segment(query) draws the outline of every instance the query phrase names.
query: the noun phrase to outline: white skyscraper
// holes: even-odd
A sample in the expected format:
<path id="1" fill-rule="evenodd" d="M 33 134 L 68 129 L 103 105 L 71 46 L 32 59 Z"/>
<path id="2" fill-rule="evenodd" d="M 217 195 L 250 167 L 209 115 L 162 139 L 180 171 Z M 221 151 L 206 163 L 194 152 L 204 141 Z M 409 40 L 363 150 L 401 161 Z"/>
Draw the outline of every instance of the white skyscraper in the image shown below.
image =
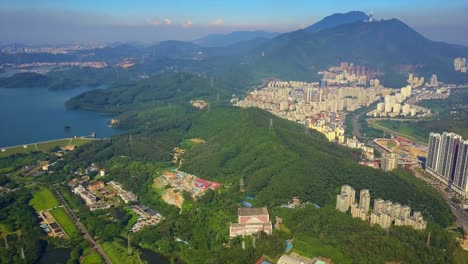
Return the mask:
<path id="1" fill-rule="evenodd" d="M 466 197 L 468 196 L 468 140 L 464 140 L 459 143 L 458 147 L 456 163 L 455 167 L 453 183 L 452 186 L 455 191 L 462 195 Z"/>
<path id="2" fill-rule="evenodd" d="M 435 133 L 430 133 L 426 163 L 426 171 L 464 197 L 468 197 L 468 174 L 468 144 L 467 140 L 463 140 L 458 134 L 444 132 L 442 135 Z"/>
<path id="3" fill-rule="evenodd" d="M 426 170 L 430 170 L 434 172 L 436 172 L 438 163 L 440 148 L 441 135 L 438 133 L 433 133 L 431 132 L 430 134 L 428 148 L 428 152 L 426 162 Z"/>

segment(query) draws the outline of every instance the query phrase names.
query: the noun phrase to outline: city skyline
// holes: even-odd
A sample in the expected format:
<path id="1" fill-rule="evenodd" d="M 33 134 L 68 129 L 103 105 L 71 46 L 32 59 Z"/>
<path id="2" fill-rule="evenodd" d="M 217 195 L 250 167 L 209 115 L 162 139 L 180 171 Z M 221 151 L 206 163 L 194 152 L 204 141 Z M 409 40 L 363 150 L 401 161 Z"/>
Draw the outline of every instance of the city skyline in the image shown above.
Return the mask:
<path id="1" fill-rule="evenodd" d="M 405 1 L 364 1 L 357 3 L 349 3 L 349 1 L 297 1 L 293 4 L 286 1 L 267 2 L 258 0 L 241 2 L 235 1 L 213 1 L 207 0 L 194 2 L 184 1 L 139 1 L 135 3 L 131 1 L 117 1 L 110 4 L 104 1 L 95 2 L 87 1 L 78 1 L 68 2 L 50 0 L 40 2 L 22 0 L 14 2 L 0 0 L 0 33 L 3 37 L 3 42 L 48 43 L 81 42 L 91 41 L 112 42 L 119 41 L 123 42 L 132 41 L 152 43 L 168 39 L 193 40 L 212 33 L 225 33 L 237 31 L 263 30 L 277 32 L 288 32 L 306 27 L 333 13 L 342 13 L 354 10 L 359 10 L 369 14 L 372 10 L 377 19 L 397 18 L 403 21 L 428 38 L 439 41 L 468 45 L 468 37 L 465 33 L 468 29 L 468 18 L 464 15 L 468 9 L 468 5 L 462 1 L 441 2 L 436 0 L 428 1 L 413 1 L 409 4 Z"/>

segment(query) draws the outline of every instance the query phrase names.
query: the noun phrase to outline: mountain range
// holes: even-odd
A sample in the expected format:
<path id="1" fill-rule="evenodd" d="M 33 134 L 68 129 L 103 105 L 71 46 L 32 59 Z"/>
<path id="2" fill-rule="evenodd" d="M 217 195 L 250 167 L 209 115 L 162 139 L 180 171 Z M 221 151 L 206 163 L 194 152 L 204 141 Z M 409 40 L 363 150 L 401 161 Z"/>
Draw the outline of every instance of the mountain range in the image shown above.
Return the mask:
<path id="1" fill-rule="evenodd" d="M 281 34 L 262 31 L 243 31 L 222 35 L 218 34 L 210 35 L 192 42 L 176 41 L 165 41 L 149 47 L 136 47 L 124 45 L 64 55 L 28 54 L 14 56 L 0 53 L 0 63 L 18 62 L 25 63 L 37 61 L 38 57 L 47 62 L 73 61 L 73 57 L 81 61 L 104 61 L 111 65 L 115 65 L 129 57 L 134 58 L 136 63 L 134 67 L 127 69 L 135 75 L 151 75 L 171 71 L 185 71 L 206 76 L 208 75 L 237 80 L 241 77 L 243 84 L 258 83 L 264 78 L 273 77 L 288 80 L 318 81 L 319 77 L 318 72 L 344 61 L 372 68 L 384 73 L 379 79 L 385 86 L 398 87 L 406 84 L 406 76 L 410 72 L 429 78 L 433 74 L 437 74 L 441 81 L 456 83 L 468 83 L 468 75 L 455 71 L 453 67 L 453 59 L 457 57 L 468 57 L 468 47 L 429 40 L 398 19 L 380 20 L 369 21 L 369 16 L 360 11 L 352 11 L 347 13 L 331 15 L 303 29 Z"/>
<path id="2" fill-rule="evenodd" d="M 217 72 L 227 68 L 232 71 L 233 67 L 247 77 L 258 80 L 267 77 L 276 77 L 282 79 L 298 79 L 310 81 L 318 80 L 318 72 L 344 61 L 369 67 L 384 73 L 380 78 L 385 85 L 397 87 L 405 84 L 406 77 L 409 72 L 417 73 L 427 78 L 436 73 L 442 81 L 458 83 L 468 83 L 468 75 L 453 71 L 453 58 L 458 57 L 468 57 L 468 47 L 429 40 L 398 19 L 380 20 L 369 21 L 369 16 L 362 12 L 352 11 L 347 13 L 331 15 L 306 28 L 278 35 L 270 39 L 260 38 L 254 38 L 220 47 L 205 47 L 201 46 L 202 40 L 191 43 L 193 52 L 184 54 L 186 58 L 192 58 L 196 56 L 194 51 L 203 52 L 204 66 L 209 65 L 223 57 L 224 64 L 216 64 L 215 68 Z M 180 43 L 171 43 L 178 46 L 189 45 Z M 234 33 L 228 36 L 244 35 Z M 250 36 L 255 35 L 252 31 Z"/>
<path id="3" fill-rule="evenodd" d="M 305 31 L 310 32 L 318 32 L 322 30 L 335 27 L 340 25 L 347 24 L 360 21 L 365 21 L 369 19 L 368 15 L 361 11 L 352 11 L 345 13 L 338 13 L 328 16 L 304 29 Z"/>
<path id="4" fill-rule="evenodd" d="M 244 42 L 249 41 L 255 39 L 265 39 L 263 40 L 271 39 L 275 37 L 281 33 L 269 32 L 258 30 L 256 31 L 237 31 L 226 34 L 211 34 L 196 40 L 192 42 L 196 44 L 205 47 L 214 47 L 227 46 L 235 44 L 240 42 Z"/>

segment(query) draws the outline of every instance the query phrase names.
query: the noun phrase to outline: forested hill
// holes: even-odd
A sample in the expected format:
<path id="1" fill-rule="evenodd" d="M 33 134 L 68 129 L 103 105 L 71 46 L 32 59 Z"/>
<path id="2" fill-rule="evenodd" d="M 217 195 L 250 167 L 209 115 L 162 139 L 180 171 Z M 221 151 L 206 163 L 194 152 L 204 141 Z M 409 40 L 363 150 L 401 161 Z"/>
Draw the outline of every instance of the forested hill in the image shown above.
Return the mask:
<path id="1" fill-rule="evenodd" d="M 160 106 L 172 103 L 182 102 L 187 103 L 191 100 L 196 99 L 209 99 L 213 101 L 220 99 L 226 99 L 229 93 L 227 88 L 223 85 L 209 79 L 186 73 L 167 73 L 129 84 L 117 85 L 107 89 L 100 89 L 87 92 L 72 98 L 66 104 L 67 109 L 79 109 L 110 113 L 121 113 L 125 111 L 136 107 L 141 108 L 145 106 Z"/>
<path id="2" fill-rule="evenodd" d="M 384 263 L 391 261 L 414 263 L 453 263 L 453 253 L 457 246 L 452 235 L 442 229 L 453 223 L 453 217 L 446 203 L 436 191 L 411 175 L 401 170 L 389 173 L 358 165 L 360 153 L 329 142 L 320 134 L 293 122 L 281 119 L 263 110 L 252 108 L 244 109 L 223 105 L 223 99 L 217 102 L 209 80 L 194 75 L 167 74 L 154 79 L 150 87 L 142 83 L 118 87 L 87 94 L 74 101 L 91 109 L 103 112 L 116 111 L 121 127 L 131 130 L 127 133 L 80 147 L 65 157 L 66 166 L 87 166 L 93 161 L 110 169 L 107 178 L 121 182 L 125 188 L 136 193 L 143 203 L 162 212 L 167 219 L 164 223 L 139 234 L 134 238 L 136 242 L 144 240 L 153 249 L 168 255 L 179 255 L 189 263 L 252 263 L 263 254 L 276 258 L 284 252 L 284 239 L 294 237 L 297 249 L 314 248 L 316 243 L 328 248 L 320 253 L 331 257 L 335 263 Z M 408 205 L 414 210 L 420 210 L 429 223 L 426 230 L 418 231 L 403 227 L 392 227 L 388 232 L 335 210 L 336 197 L 342 184 L 348 184 L 358 190 L 369 188 L 372 199 L 381 198 Z M 159 193 L 153 189 L 153 180 L 160 171 L 171 166 L 171 151 L 176 145 L 186 149 L 181 169 L 205 179 L 216 180 L 224 185 L 193 202 L 187 195 L 181 212 L 163 202 Z M 257 196 L 253 206 L 268 206 L 272 220 L 276 216 L 283 217 L 287 231 L 275 231 L 272 237 L 260 236 L 257 242 L 257 248 L 248 253 L 242 249 L 239 241 L 228 239 L 229 223 L 235 220 L 237 211 L 246 195 Z M 310 206 L 304 209 L 282 210 L 278 206 L 287 202 L 294 196 L 299 196 L 303 202 L 317 204 L 321 209 Z M 196 110 L 188 101 L 201 97 L 212 103 L 210 109 Z M 191 244 L 188 249 L 173 241 L 175 236 Z M 245 180 L 246 192 L 241 194 L 238 187 L 241 178 Z M 168 245 L 161 250 L 157 241 L 166 240 Z M 192 143 L 192 138 L 201 138 L 205 143 Z M 425 244 L 429 232 L 434 242 Z M 231 248 L 225 248 L 226 243 L 232 243 Z M 373 243 L 362 243 L 368 240 Z"/>
<path id="3" fill-rule="evenodd" d="M 401 171 L 390 174 L 357 164 L 359 153 L 329 142 L 320 134 L 311 130 L 305 131 L 303 126 L 276 117 L 266 111 L 222 106 L 216 107 L 216 93 L 227 91 L 216 86 L 212 87 L 209 80 L 193 75 L 180 73 L 163 75 L 129 86 L 122 86 L 85 93 L 66 103 L 68 107 L 121 114 L 121 126 L 140 132 L 133 133 L 133 143 L 136 147 L 129 152 L 127 137 L 116 137 L 112 155 L 134 155 L 139 159 L 149 160 L 153 157 L 169 157 L 169 151 L 185 138 L 202 138 L 208 142 L 188 150 L 182 169 L 193 173 L 202 177 L 235 184 L 243 177 L 249 194 L 254 195 L 265 205 L 277 205 L 287 202 L 292 196 L 297 195 L 303 199 L 321 205 L 334 204 L 340 185 L 349 184 L 358 190 L 369 188 L 373 198 L 382 198 L 409 205 L 414 209 L 422 211 L 425 216 L 444 226 L 449 225 L 453 220 L 449 209 L 440 196 L 433 190 Z M 203 98 L 212 103 L 210 110 L 206 109 L 199 111 L 189 105 L 189 100 Z M 274 127 L 270 130 L 270 119 Z"/>
<path id="4" fill-rule="evenodd" d="M 453 220 L 449 209 L 442 198 L 434 190 L 403 171 L 398 171 L 391 174 L 363 166 L 358 165 L 356 152 L 329 142 L 318 132 L 310 131 L 306 134 L 303 126 L 277 118 L 267 112 L 256 109 L 242 109 L 227 107 L 220 107 L 203 114 L 194 119 L 186 137 L 200 137 L 208 142 L 190 150 L 186 156 L 182 169 L 198 175 L 223 182 L 230 181 L 235 178 L 237 184 L 242 176 L 245 180 L 247 193 L 257 197 L 261 203 L 271 206 L 287 202 L 291 197 L 296 195 L 307 201 L 321 205 L 334 204 L 341 185 L 348 184 L 359 190 L 369 188 L 373 200 L 379 197 L 411 206 L 415 210 L 420 210 L 429 219 L 433 220 L 443 226 L 449 225 Z M 270 120 L 273 120 L 273 129 L 270 130 Z"/>
<path id="5" fill-rule="evenodd" d="M 294 237 L 296 248 L 308 249 L 331 257 L 335 263 L 386 263 L 390 261 L 405 263 L 463 263 L 453 261 L 452 254 L 456 248 L 455 241 L 448 232 L 441 229 L 454 221 L 449 209 L 438 193 L 413 176 L 400 171 L 391 174 L 358 165 L 356 152 L 328 142 L 322 135 L 312 131 L 305 133 L 302 126 L 276 117 L 265 111 L 253 108 L 243 109 L 226 106 L 212 106 L 210 110 L 196 110 L 191 107 L 174 104 L 170 107 L 148 107 L 139 111 L 128 111 L 123 114 L 121 121 L 125 127 L 133 127 L 131 141 L 128 135 L 121 135 L 81 147 L 65 158 L 86 165 L 92 162 L 104 163 L 109 169 L 108 178 L 121 182 L 126 188 L 135 192 L 145 204 L 162 211 L 168 219 L 161 225 L 138 234 L 134 241 L 143 241 L 149 245 L 157 245 L 157 241 L 163 239 L 168 241 L 163 253 L 181 255 L 189 263 L 252 263 L 264 253 L 276 259 L 284 250 L 284 239 Z M 369 187 L 372 199 L 380 197 L 411 206 L 413 210 L 421 210 L 429 223 L 427 230 L 417 231 L 403 227 L 393 227 L 387 232 L 334 209 L 336 196 L 342 184 L 349 184 L 358 190 Z M 210 191 L 195 202 L 188 198 L 181 212 L 174 212 L 174 208 L 161 201 L 160 196 L 152 187 L 157 168 L 167 168 L 171 149 L 175 146 L 181 146 L 187 150 L 181 170 L 190 172 L 200 177 L 221 182 L 224 186 L 215 192 Z M 250 251 L 242 250 L 239 240 L 228 242 L 229 222 L 235 221 L 237 211 L 246 195 L 256 195 L 255 206 L 268 206 L 271 218 L 278 216 L 283 217 L 285 226 L 291 231 L 276 230 L 272 236 L 260 236 L 257 241 L 257 249 Z M 321 209 L 309 206 L 304 209 L 279 209 L 279 205 L 283 204 L 296 195 L 303 201 L 318 204 Z M 175 242 L 171 242 L 175 236 L 185 240 L 192 246 L 188 249 Z M 241 194 L 238 189 L 240 178 L 245 178 L 246 192 Z M 203 139 L 206 143 L 188 143 L 195 137 Z M 426 241 L 429 231 L 432 237 L 431 245 L 427 245 Z M 224 243 L 234 243 L 227 249 Z M 270 120 L 274 121 L 270 131 Z M 152 246 L 156 251 L 162 248 Z M 362 243 L 369 240 L 373 243 Z"/>

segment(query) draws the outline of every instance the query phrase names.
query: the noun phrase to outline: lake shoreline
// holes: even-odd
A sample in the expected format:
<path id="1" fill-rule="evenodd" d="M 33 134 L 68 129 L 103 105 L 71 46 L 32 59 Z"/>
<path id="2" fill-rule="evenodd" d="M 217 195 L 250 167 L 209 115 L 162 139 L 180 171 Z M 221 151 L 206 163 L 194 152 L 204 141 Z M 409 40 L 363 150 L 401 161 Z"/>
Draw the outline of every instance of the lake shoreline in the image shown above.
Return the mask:
<path id="1" fill-rule="evenodd" d="M 59 139 L 79 137 L 83 136 L 88 137 L 94 134 L 99 138 L 106 138 L 121 132 L 119 129 L 109 127 L 108 123 L 112 116 L 89 111 L 79 110 L 67 110 L 64 103 L 71 98 L 80 94 L 95 89 L 86 87 L 61 91 L 50 91 L 45 88 L 40 88 L 0 88 L 0 122 L 1 126 L 0 133 L 0 147 L 4 148 L 23 145 L 27 142 L 34 142 L 26 145 L 46 141 L 51 141 Z"/>

